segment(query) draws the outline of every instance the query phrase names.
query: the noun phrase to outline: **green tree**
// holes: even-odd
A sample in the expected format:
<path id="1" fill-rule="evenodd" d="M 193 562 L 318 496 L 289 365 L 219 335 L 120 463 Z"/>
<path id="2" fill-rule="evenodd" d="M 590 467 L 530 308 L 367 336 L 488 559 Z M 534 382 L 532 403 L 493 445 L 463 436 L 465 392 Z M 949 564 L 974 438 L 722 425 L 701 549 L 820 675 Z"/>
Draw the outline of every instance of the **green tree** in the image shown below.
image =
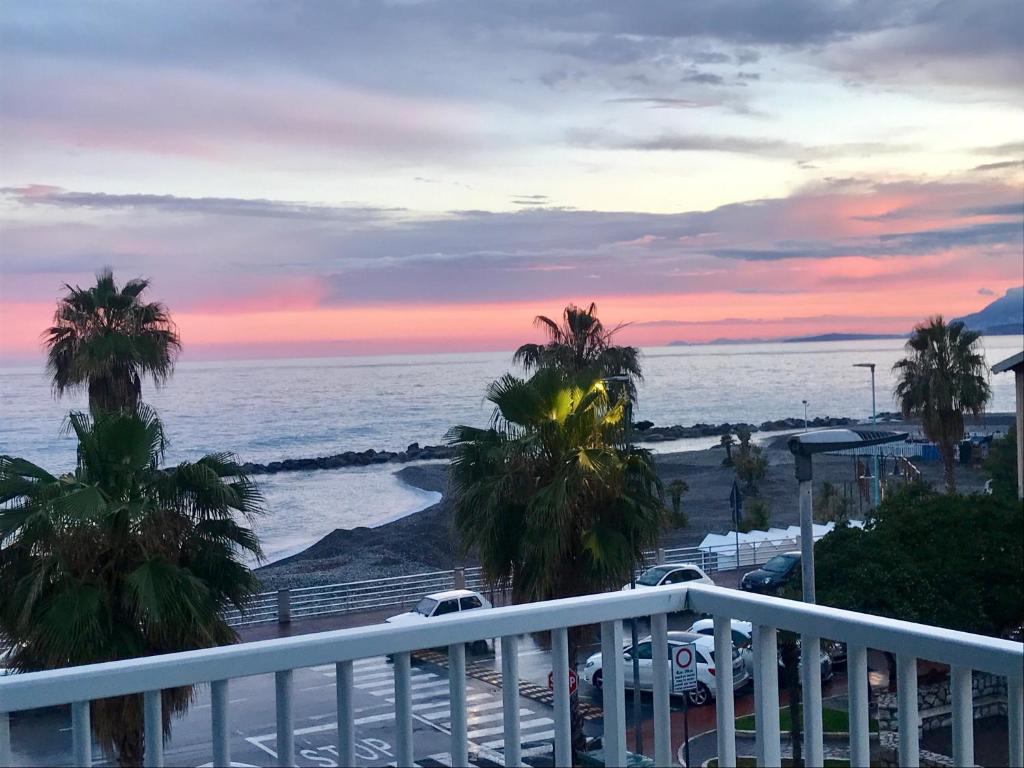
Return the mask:
<path id="1" fill-rule="evenodd" d="M 821 523 L 833 522 L 840 526 L 847 524 L 852 513 L 852 500 L 841 493 L 839 488 L 828 481 L 824 481 L 819 491 L 814 498 L 814 517 L 816 522 Z"/>
<path id="2" fill-rule="evenodd" d="M 661 486 L 649 451 L 619 444 L 626 402 L 624 397 L 613 403 L 597 376 L 571 376 L 558 369 L 543 368 L 526 381 L 508 374 L 490 385 L 486 397 L 496 407 L 490 429 L 457 426 L 448 433 L 455 450 L 450 472 L 454 506 L 454 524 L 463 549 L 476 553 L 489 583 L 508 588 L 515 603 L 591 594 L 620 586 L 643 561 L 643 551 L 654 545 L 667 520 Z M 582 746 L 582 725 L 575 696 L 572 701 L 574 746 Z M 570 664 L 575 665 L 580 640 L 577 630 L 570 633 Z"/>
<path id="3" fill-rule="evenodd" d="M 1003 635 L 1024 624 L 1024 507 L 1018 500 L 989 495 L 939 494 L 918 484 L 888 494 L 864 529 L 850 527 L 838 528 L 815 544 L 817 595 L 819 603 L 852 610 L 995 636 Z"/>
<path id="4" fill-rule="evenodd" d="M 736 428 L 736 433 L 739 439 L 739 447 L 733 461 L 737 478 L 743 482 L 748 490 L 756 494 L 758 489 L 758 484 L 765 476 L 768 464 L 761 447 L 752 442 L 752 432 L 749 427 L 742 425 Z"/>
<path id="5" fill-rule="evenodd" d="M 895 364 L 892 370 L 899 377 L 893 393 L 905 418 L 920 417 L 924 434 L 938 446 L 943 462 L 946 488 L 949 493 L 955 492 L 955 448 L 964 435 L 964 414 L 981 414 L 991 397 L 987 366 L 981 345 L 980 334 L 967 329 L 962 322 L 945 323 L 941 316 L 936 316 L 917 326 L 905 346 L 907 356 Z"/>
<path id="6" fill-rule="evenodd" d="M 1015 425 L 1011 424 L 1006 435 L 992 440 L 989 454 L 984 463 L 983 469 L 992 482 L 992 493 L 1010 499 L 1016 499 L 1018 491 L 1017 478 L 1017 460 L 1016 429 Z"/>
<path id="7" fill-rule="evenodd" d="M 740 531 L 745 533 L 754 530 L 767 530 L 770 526 L 770 507 L 768 503 L 765 499 L 758 497 L 752 497 L 750 500 L 745 502 L 744 515 L 740 525 Z"/>
<path id="8" fill-rule="evenodd" d="M 722 462 L 722 466 L 733 466 L 733 462 L 732 449 L 735 444 L 735 440 L 732 434 L 725 434 L 720 437 L 720 445 L 726 450 L 726 456 Z"/>
<path id="9" fill-rule="evenodd" d="M 148 374 L 159 387 L 171 376 L 181 344 L 167 308 L 159 302 L 144 302 L 141 297 L 150 284 L 146 279 L 132 279 L 119 288 L 109 268 L 97 273 L 96 285 L 88 288 L 65 286 L 67 293 L 58 302 L 53 325 L 44 333 L 48 356 L 47 367 L 57 396 L 87 386 L 90 408 L 93 413 L 136 407 L 141 397 L 141 379 Z"/>
<path id="10" fill-rule="evenodd" d="M 689 487 L 687 483 L 680 479 L 675 479 L 668 484 L 667 488 L 669 492 L 672 510 L 670 522 L 673 527 L 678 528 L 684 528 L 688 526 L 688 516 L 682 507 L 682 498 L 689 491 Z"/>
<path id="11" fill-rule="evenodd" d="M 607 330 L 597 316 L 597 304 L 591 303 L 586 309 L 570 304 L 564 308 L 561 323 L 543 315 L 536 316 L 534 323 L 548 335 L 548 341 L 543 344 L 530 343 L 520 346 L 513 356 L 514 362 L 521 364 L 528 373 L 547 368 L 555 368 L 569 375 L 588 375 L 594 377 L 627 376 L 626 388 L 632 401 L 636 399 L 636 384 L 643 379 L 638 348 L 614 344 L 614 337 L 622 325 Z"/>
<path id="12" fill-rule="evenodd" d="M 26 460 L 0 455 L 0 626 L 0 637 L 12 647 L 11 663 L 18 671 L 33 671 L 216 646 L 237 641 L 236 633 L 222 619 L 222 609 L 231 604 L 242 610 L 259 585 L 243 558 L 261 559 L 259 542 L 249 526 L 261 507 L 261 495 L 228 454 L 217 454 L 167 469 L 160 468 L 165 442 L 161 423 L 145 404 L 135 410 L 100 414 L 94 421 L 82 413 L 72 413 L 67 424 L 78 440 L 77 466 L 73 472 L 57 476 Z M 123 765 L 140 765 L 143 758 L 143 721 L 141 695 L 92 701 L 91 723 L 99 744 Z M 184 712 L 193 696 L 190 687 L 163 691 L 164 734 L 169 734 L 171 716 Z"/>

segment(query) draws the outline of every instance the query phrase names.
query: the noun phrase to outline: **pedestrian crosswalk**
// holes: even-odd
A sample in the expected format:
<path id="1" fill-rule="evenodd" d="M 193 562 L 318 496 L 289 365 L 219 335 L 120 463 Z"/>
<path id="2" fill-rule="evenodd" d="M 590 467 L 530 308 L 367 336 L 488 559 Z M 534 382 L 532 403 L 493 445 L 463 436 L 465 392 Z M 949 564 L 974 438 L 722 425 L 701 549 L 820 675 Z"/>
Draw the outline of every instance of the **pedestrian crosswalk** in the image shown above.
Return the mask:
<path id="1" fill-rule="evenodd" d="M 483 690 L 467 685 L 466 695 L 467 713 L 466 723 L 471 763 L 477 766 L 503 765 L 504 734 L 502 693 L 481 682 Z M 410 682 L 413 718 L 444 733 L 449 733 L 451 728 L 451 714 L 448 676 L 427 669 L 413 668 Z M 521 752 L 525 761 L 546 757 L 549 763 L 553 750 L 553 721 L 549 712 L 539 712 L 522 705 L 519 711 Z M 394 705 L 394 677 L 392 665 L 383 657 L 358 660 L 353 663 L 353 685 L 356 690 L 383 699 L 386 704 Z M 437 753 L 417 760 L 416 764 L 422 768 L 435 768 L 452 765 L 449 753 Z M 334 664 L 312 668 L 328 679 L 337 676 Z M 371 716 L 375 723 L 395 718 L 393 710 Z"/>

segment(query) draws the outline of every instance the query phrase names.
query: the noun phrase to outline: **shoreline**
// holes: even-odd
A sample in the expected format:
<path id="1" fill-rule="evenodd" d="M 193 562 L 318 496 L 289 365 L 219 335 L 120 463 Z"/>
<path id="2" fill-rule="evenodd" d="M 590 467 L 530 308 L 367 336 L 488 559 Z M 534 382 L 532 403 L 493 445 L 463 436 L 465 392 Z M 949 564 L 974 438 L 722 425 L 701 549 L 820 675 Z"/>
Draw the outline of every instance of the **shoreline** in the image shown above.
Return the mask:
<path id="1" fill-rule="evenodd" d="M 473 557 L 460 552 L 452 527 L 452 504 L 446 488 L 447 462 L 436 461 L 404 467 L 395 472 L 399 480 L 419 489 L 443 494 L 440 501 L 418 511 L 369 527 L 336 529 L 300 551 L 255 570 L 265 590 L 374 579 L 403 574 L 447 570 L 477 563 Z M 665 530 L 658 545 L 665 547 L 697 546 L 708 533 L 723 533 L 732 529 L 728 498 L 735 475 L 733 468 L 722 466 L 723 450 L 717 447 L 654 454 L 656 470 L 665 485 L 676 479 L 685 480 L 691 490 L 683 497 L 682 508 L 690 520 L 686 528 Z M 760 484 L 761 495 L 770 506 L 770 526 L 783 527 L 798 523 L 797 485 L 793 470 L 793 460 L 785 444 L 784 435 L 776 435 L 762 446 L 769 463 L 765 479 Z M 820 456 L 815 463 L 815 482 L 853 485 L 854 464 L 848 456 Z M 982 491 L 985 475 L 971 467 L 958 467 L 958 483 L 964 493 Z M 936 462 L 918 463 L 926 482 L 942 485 L 942 467 Z M 990 415 L 985 423 L 990 432 L 1012 419 L 1012 414 Z M 890 421 L 888 429 L 913 429 L 914 425 Z M 860 516 L 867 508 L 859 508 L 854 500 L 854 517 Z"/>

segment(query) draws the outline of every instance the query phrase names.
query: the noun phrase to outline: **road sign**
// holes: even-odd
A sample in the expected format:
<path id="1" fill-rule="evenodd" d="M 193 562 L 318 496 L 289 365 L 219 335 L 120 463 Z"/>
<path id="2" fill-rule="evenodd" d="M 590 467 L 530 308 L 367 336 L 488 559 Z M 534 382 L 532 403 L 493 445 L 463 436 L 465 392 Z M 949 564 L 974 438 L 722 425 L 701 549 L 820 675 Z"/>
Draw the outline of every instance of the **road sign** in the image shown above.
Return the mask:
<path id="1" fill-rule="evenodd" d="M 673 646 L 672 659 L 672 681 L 673 691 L 677 693 L 693 690 L 697 688 L 697 670 L 694 644 L 683 645 Z"/>
<path id="2" fill-rule="evenodd" d="M 578 685 L 578 677 L 576 671 L 570 668 L 569 673 L 569 695 L 571 696 L 576 693 Z M 553 670 L 548 675 L 548 689 L 552 691 L 554 690 L 553 677 Z"/>

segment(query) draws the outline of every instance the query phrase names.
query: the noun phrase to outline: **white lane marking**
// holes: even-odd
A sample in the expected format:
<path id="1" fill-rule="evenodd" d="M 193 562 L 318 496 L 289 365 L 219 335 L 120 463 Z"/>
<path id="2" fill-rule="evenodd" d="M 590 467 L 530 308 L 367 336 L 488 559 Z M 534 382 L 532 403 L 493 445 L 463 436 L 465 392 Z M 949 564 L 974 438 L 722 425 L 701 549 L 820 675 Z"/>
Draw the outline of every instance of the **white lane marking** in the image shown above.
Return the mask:
<path id="1" fill-rule="evenodd" d="M 504 716 L 504 712 L 498 712 L 472 717 L 467 719 L 467 726 L 502 720 Z M 519 711 L 520 717 L 533 715 L 534 714 L 531 710 L 524 708 Z"/>
<path id="2" fill-rule="evenodd" d="M 450 718 L 450 707 L 449 703 L 445 703 L 439 711 L 427 713 L 422 710 L 417 710 L 425 717 L 432 720 L 446 718 Z M 493 701 L 486 704 L 475 705 L 468 709 L 475 713 L 483 712 L 488 710 L 501 709 L 504 703 L 500 701 Z M 467 722 L 477 722 L 476 716 L 470 716 Z"/>
<path id="3" fill-rule="evenodd" d="M 554 730 L 550 730 L 538 733 L 530 734 L 520 740 L 524 743 L 545 740 L 554 738 Z M 504 747 L 504 740 L 500 739 L 495 741 L 485 742 L 480 746 L 493 749 L 500 749 Z"/>
<path id="4" fill-rule="evenodd" d="M 467 733 L 467 737 L 471 739 L 496 735 L 503 733 L 504 725 L 472 730 Z M 537 718 L 537 719 L 522 721 L 520 725 L 521 730 L 528 730 L 553 724 L 553 720 L 549 718 Z M 526 735 L 521 738 L 526 738 Z"/>
<path id="5" fill-rule="evenodd" d="M 447 681 L 443 681 L 438 683 L 433 684 L 433 687 L 424 686 L 424 689 L 412 693 L 411 698 L 412 702 L 434 699 L 440 700 L 440 697 L 447 697 L 448 685 Z M 389 698 L 389 703 L 393 703 L 393 699 Z"/>
<path id="6" fill-rule="evenodd" d="M 437 701 L 414 704 L 414 711 L 432 720 L 450 716 L 450 700 L 446 698 Z M 491 694 L 479 693 L 466 696 L 467 703 L 476 702 L 486 699 L 493 701 L 488 704 L 474 704 L 469 709 L 474 712 L 503 706 L 500 701 L 494 702 Z M 387 699 L 393 704 L 393 700 Z"/>
<path id="7" fill-rule="evenodd" d="M 193 709 L 204 709 L 212 707 L 211 703 L 207 702 L 207 703 L 196 704 L 191 707 Z M 229 699 L 228 703 L 232 704 L 238 703 L 249 700 L 245 697 L 240 697 L 242 698 Z"/>
<path id="8" fill-rule="evenodd" d="M 416 690 L 433 685 L 437 685 L 441 678 L 432 673 L 425 673 L 418 675 L 412 675 L 411 689 Z M 365 683 L 357 683 L 354 687 L 358 689 L 373 693 L 383 690 L 391 690 L 394 686 L 394 680 L 384 680 Z M 443 681 L 444 687 L 448 687 L 448 681 Z"/>
<path id="9" fill-rule="evenodd" d="M 452 762 L 451 754 L 446 752 L 447 753 L 438 753 L 424 758 L 428 760 L 433 760 L 451 768 Z"/>
<path id="10" fill-rule="evenodd" d="M 544 745 L 522 749 L 520 752 L 521 757 L 531 757 L 551 754 L 553 751 L 553 744 L 544 744 Z"/>

